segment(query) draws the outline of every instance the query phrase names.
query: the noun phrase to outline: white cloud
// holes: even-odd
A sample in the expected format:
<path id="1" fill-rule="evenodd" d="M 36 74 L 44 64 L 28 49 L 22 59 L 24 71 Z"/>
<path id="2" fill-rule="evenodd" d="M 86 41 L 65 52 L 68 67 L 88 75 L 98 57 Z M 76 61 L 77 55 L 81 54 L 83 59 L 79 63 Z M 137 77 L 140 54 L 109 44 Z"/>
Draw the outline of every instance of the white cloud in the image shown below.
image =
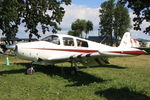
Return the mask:
<path id="1" fill-rule="evenodd" d="M 146 29 L 144 28 L 148 27 L 150 24 L 150 22 L 147 22 L 144 20 L 141 25 L 140 28 L 141 26 L 141 31 L 137 31 L 132 28 L 134 27 L 131 28 L 130 33 L 132 33 L 132 37 L 135 38 L 139 38 L 150 39 L 150 36 L 145 34 L 145 33 L 142 32 Z M 132 27 L 134 23 L 133 21 L 133 18 L 137 16 L 136 15 L 132 13 L 129 13 L 131 19 L 131 23 Z"/>
<path id="2" fill-rule="evenodd" d="M 16 33 L 16 37 L 23 38 L 29 37 L 28 36 L 29 33 L 27 32 L 28 33 L 25 32 L 26 28 L 25 26 L 24 28 L 24 24 L 22 24 L 20 25 L 18 30 L 19 30 L 17 34 Z"/>
<path id="3" fill-rule="evenodd" d="M 83 19 L 92 21 L 93 25 L 94 25 L 94 27 L 98 26 L 99 20 L 99 16 L 98 18 L 99 14 L 99 8 L 89 8 L 85 6 L 79 5 L 75 5 L 73 4 L 69 6 L 64 6 L 66 12 L 62 22 L 61 25 L 61 26 L 66 28 L 70 28 L 72 23 L 73 22 L 77 19 Z"/>

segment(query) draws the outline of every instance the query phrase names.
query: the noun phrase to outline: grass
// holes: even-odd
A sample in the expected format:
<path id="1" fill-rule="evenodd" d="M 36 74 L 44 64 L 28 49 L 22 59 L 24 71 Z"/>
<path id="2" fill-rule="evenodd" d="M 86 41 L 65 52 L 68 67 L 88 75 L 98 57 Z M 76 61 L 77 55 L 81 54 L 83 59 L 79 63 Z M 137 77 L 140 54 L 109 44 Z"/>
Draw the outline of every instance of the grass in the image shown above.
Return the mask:
<path id="1" fill-rule="evenodd" d="M 7 67 L 5 64 L 5 56 L 0 56 L 0 63 L 1 61 L 0 70 L 0 100 L 150 100 L 150 55 L 146 55 L 142 56 L 126 58 L 114 58 L 110 59 L 111 64 L 98 67 L 86 68 L 80 68 L 81 70 L 77 75 L 73 75 L 67 74 L 71 68 L 67 67 L 63 67 L 64 71 L 62 74 L 62 66 L 70 66 L 67 63 L 61 64 L 55 67 L 46 67 L 40 66 L 36 68 L 36 73 L 32 75 L 26 75 L 25 72 L 27 67 L 29 67 L 29 64 L 19 59 L 12 57 L 10 59 L 11 62 L 16 62 Z"/>

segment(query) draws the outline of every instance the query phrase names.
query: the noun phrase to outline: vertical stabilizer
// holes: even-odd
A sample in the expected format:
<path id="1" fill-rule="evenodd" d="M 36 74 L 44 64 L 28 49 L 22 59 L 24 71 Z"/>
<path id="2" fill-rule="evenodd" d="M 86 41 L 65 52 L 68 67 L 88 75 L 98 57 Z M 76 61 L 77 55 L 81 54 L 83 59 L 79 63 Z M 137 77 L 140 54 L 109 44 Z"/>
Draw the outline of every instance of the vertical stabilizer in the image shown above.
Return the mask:
<path id="1" fill-rule="evenodd" d="M 119 46 L 119 47 L 124 48 L 131 48 L 132 45 L 130 41 L 131 39 L 131 33 L 127 32 L 123 35 L 123 37 Z"/>

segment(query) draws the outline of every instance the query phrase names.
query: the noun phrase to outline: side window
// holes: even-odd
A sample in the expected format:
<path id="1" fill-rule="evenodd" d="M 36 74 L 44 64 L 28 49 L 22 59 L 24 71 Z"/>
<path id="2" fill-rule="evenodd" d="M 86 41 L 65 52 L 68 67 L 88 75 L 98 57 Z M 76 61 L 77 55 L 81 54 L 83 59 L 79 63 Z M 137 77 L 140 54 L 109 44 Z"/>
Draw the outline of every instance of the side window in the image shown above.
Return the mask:
<path id="1" fill-rule="evenodd" d="M 63 37 L 63 44 L 66 46 L 74 46 L 74 43 L 73 38 Z"/>
<path id="2" fill-rule="evenodd" d="M 88 47 L 88 43 L 85 41 L 77 39 L 77 46 L 80 47 Z"/>

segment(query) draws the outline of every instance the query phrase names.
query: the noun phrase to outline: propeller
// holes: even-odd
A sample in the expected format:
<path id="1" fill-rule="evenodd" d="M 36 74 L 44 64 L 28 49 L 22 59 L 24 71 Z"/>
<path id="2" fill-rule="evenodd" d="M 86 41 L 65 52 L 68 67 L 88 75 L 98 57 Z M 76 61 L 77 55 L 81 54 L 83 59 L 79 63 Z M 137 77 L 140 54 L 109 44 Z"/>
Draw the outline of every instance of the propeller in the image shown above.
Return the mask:
<path id="1" fill-rule="evenodd" d="M 2 54 L 7 51 L 6 45 L 2 44 L 0 46 L 1 50 L 2 48 L 1 54 Z"/>
<path id="2" fill-rule="evenodd" d="M 0 53 L 0 54 L 11 55 L 15 55 L 14 50 L 15 52 L 16 46 L 15 44 L 7 45 L 1 44 L 0 47 L 2 50 Z"/>

